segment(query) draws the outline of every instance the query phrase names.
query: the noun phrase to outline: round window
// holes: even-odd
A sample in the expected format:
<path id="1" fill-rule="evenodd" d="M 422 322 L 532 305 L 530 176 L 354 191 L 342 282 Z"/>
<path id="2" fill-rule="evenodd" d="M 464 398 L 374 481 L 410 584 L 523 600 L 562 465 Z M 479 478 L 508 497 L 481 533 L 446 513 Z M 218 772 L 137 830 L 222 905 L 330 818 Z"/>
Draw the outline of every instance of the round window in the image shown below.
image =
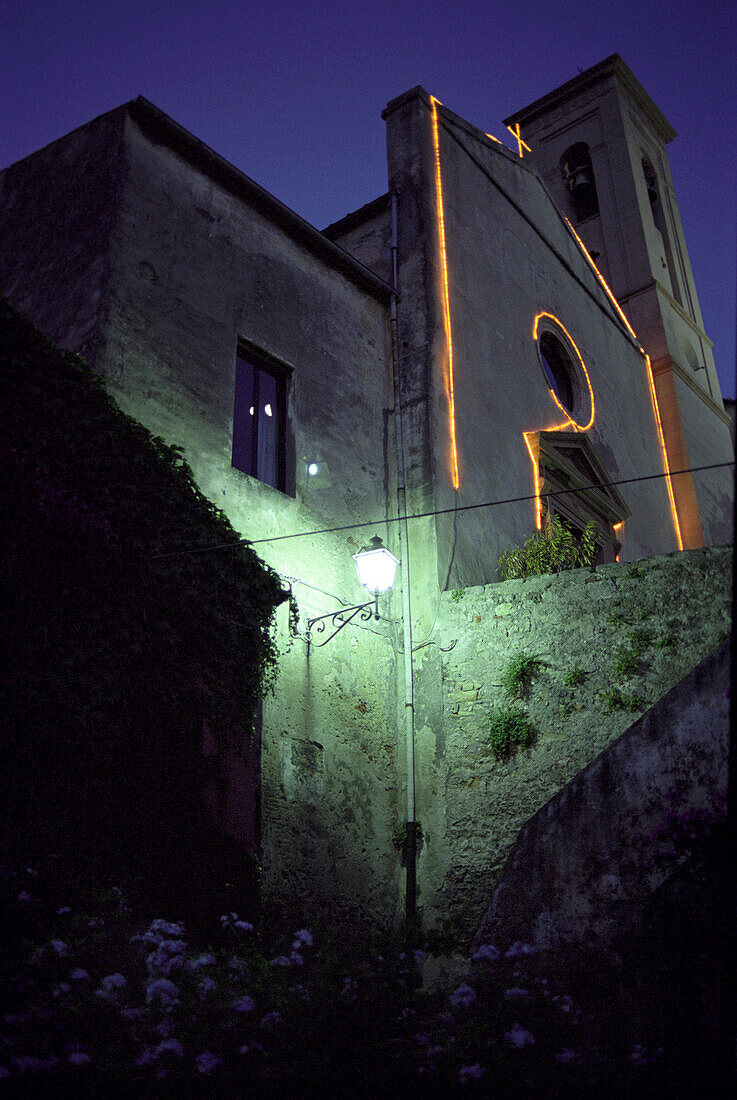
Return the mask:
<path id="1" fill-rule="evenodd" d="M 539 339 L 540 356 L 545 376 L 549 386 L 565 410 L 572 413 L 574 408 L 575 378 L 575 372 L 571 358 L 563 344 L 550 331 L 542 333 Z"/>
<path id="2" fill-rule="evenodd" d="M 592 425 L 594 418 L 594 397 L 587 371 L 579 351 L 563 325 L 550 313 L 541 313 L 536 318 L 533 332 L 544 377 L 556 403 L 579 430 L 586 430 Z"/>

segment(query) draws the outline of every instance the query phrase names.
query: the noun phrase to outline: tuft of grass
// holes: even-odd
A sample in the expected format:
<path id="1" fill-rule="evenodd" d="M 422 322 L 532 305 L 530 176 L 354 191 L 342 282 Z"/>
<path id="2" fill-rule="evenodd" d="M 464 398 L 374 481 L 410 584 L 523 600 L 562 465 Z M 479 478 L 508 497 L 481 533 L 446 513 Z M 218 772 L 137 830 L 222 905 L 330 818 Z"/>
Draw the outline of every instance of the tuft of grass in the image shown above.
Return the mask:
<path id="1" fill-rule="evenodd" d="M 632 653 L 639 658 L 653 643 L 655 638 L 655 631 L 645 628 L 638 628 L 630 632 L 628 636 Z"/>
<path id="2" fill-rule="evenodd" d="M 615 678 L 620 680 L 636 674 L 640 671 L 640 662 L 638 654 L 626 646 L 619 646 L 615 653 L 614 662 L 612 667 L 612 671 Z"/>
<path id="3" fill-rule="evenodd" d="M 451 595 L 451 599 L 455 602 L 459 602 L 465 598 L 466 593 L 465 588 L 461 588 L 452 591 Z"/>
<path id="4" fill-rule="evenodd" d="M 529 747 L 536 739 L 538 731 L 523 710 L 515 708 L 507 707 L 493 714 L 489 721 L 489 729 L 488 740 L 494 754 L 498 760 L 507 760 L 515 749 Z"/>
<path id="5" fill-rule="evenodd" d="M 623 693 L 617 688 L 603 691 L 601 694 L 604 704 L 604 708 L 607 713 L 611 713 L 617 711 L 625 711 L 636 712 L 644 709 L 645 701 L 642 697 L 633 693 Z"/>
<path id="6" fill-rule="evenodd" d="M 574 687 L 581 685 L 585 680 L 587 674 L 585 670 L 579 667 L 574 667 L 563 678 L 565 686 Z"/>
<path id="7" fill-rule="evenodd" d="M 517 654 L 509 662 L 502 673 L 501 684 L 507 696 L 514 699 L 522 699 L 526 694 L 539 671 L 542 663 L 538 658 L 524 654 Z"/>

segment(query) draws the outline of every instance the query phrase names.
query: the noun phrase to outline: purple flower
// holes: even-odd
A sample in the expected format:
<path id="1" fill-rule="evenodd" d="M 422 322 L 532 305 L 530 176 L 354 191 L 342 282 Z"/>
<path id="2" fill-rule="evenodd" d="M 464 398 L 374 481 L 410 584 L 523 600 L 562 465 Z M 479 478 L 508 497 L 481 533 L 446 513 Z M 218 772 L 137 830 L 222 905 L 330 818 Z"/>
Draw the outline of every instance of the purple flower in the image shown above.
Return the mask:
<path id="1" fill-rule="evenodd" d="M 215 957 L 210 953 L 202 953 L 198 957 L 187 960 L 186 967 L 191 970 L 195 970 L 203 966 L 210 966 L 216 963 Z"/>
<path id="2" fill-rule="evenodd" d="M 519 941 L 515 941 L 505 953 L 505 957 L 515 957 L 523 955 L 530 955 L 535 953 L 535 949 L 533 945 L 528 944 L 524 944 Z"/>
<path id="3" fill-rule="evenodd" d="M 209 993 L 216 989 L 217 985 L 215 981 L 208 977 L 204 977 L 200 982 L 198 986 L 198 993 L 201 1000 Z"/>
<path id="4" fill-rule="evenodd" d="M 282 1018 L 280 1013 L 277 1011 L 273 1011 L 266 1014 L 260 1021 L 260 1026 L 266 1028 L 272 1028 L 281 1022 Z"/>
<path id="5" fill-rule="evenodd" d="M 476 1000 L 476 994 L 473 988 L 467 984 L 462 984 L 451 994 L 450 998 L 452 1006 L 456 1008 L 463 1007 L 470 1007 Z"/>
<path id="6" fill-rule="evenodd" d="M 27 891 L 23 890 L 18 894 L 17 900 L 22 903 L 26 903 L 31 901 L 31 895 Z"/>
<path id="7" fill-rule="evenodd" d="M 295 943 L 305 946 L 312 946 L 313 942 L 313 935 L 310 929 L 299 929 L 294 936 Z"/>
<path id="8" fill-rule="evenodd" d="M 209 1075 L 216 1067 L 222 1063 L 222 1059 L 208 1051 L 204 1051 L 196 1057 L 195 1062 L 198 1072 Z"/>
<path id="9" fill-rule="evenodd" d="M 517 987 L 512 987 L 504 991 L 504 999 L 523 999 L 529 996 L 528 990 Z"/>
<path id="10" fill-rule="evenodd" d="M 459 1074 L 459 1079 L 462 1084 L 466 1083 L 470 1080 L 475 1079 L 477 1080 L 482 1078 L 485 1074 L 485 1070 L 480 1064 L 476 1063 L 474 1064 L 461 1067 Z"/>
<path id="11" fill-rule="evenodd" d="M 63 906 L 56 910 L 57 915 L 63 915 L 67 914 L 71 912 L 71 908 L 68 906 Z"/>
<path id="12" fill-rule="evenodd" d="M 170 1007 L 178 1004 L 178 990 L 174 983 L 165 978 L 159 978 L 148 983 L 146 990 L 146 1003 L 151 1004 L 155 999 L 159 1000 L 162 1007 Z"/>
<path id="13" fill-rule="evenodd" d="M 68 1056 L 69 1063 L 76 1066 L 80 1066 L 91 1062 L 91 1059 L 89 1055 L 81 1051 L 73 1051 Z"/>
<path id="14" fill-rule="evenodd" d="M 49 942 L 57 954 L 58 956 L 67 956 L 69 952 L 68 946 L 62 941 L 57 939 L 53 939 Z"/>
<path id="15" fill-rule="evenodd" d="M 473 961 L 497 961 L 500 957 L 500 952 L 493 944 L 486 944 L 481 946 L 473 956 Z"/>
<path id="16" fill-rule="evenodd" d="M 567 1064 L 578 1060 L 579 1056 L 578 1053 L 570 1049 L 566 1048 L 555 1055 L 556 1063 L 563 1064 Z"/>
<path id="17" fill-rule="evenodd" d="M 251 997 L 245 995 L 232 1001 L 230 1007 L 236 1011 L 244 1013 L 252 1011 L 255 1007 L 254 1002 Z"/>
<path id="18" fill-rule="evenodd" d="M 526 1045 L 531 1045 L 535 1043 L 534 1036 L 528 1031 L 523 1028 L 519 1023 L 515 1023 L 510 1031 L 505 1034 L 504 1038 L 519 1050 Z"/>
<path id="19" fill-rule="evenodd" d="M 273 958 L 270 962 L 271 967 L 286 967 L 290 966 L 290 959 L 283 955 Z"/>

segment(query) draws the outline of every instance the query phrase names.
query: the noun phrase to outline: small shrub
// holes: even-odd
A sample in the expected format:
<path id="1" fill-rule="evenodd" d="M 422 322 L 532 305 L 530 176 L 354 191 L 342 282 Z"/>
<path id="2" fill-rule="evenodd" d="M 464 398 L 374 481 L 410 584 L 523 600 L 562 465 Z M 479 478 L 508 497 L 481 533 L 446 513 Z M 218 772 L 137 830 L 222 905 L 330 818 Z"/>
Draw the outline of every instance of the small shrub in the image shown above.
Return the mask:
<path id="1" fill-rule="evenodd" d="M 614 688 L 601 693 L 604 704 L 604 708 L 607 713 L 611 713 L 617 711 L 629 711 L 634 712 L 644 709 L 645 702 L 643 698 L 635 694 L 623 693 L 617 688 Z"/>
<path id="2" fill-rule="evenodd" d="M 524 697 L 541 666 L 540 659 L 523 654 L 517 654 L 508 664 L 503 671 L 501 683 L 504 690 L 509 698 L 520 699 Z"/>
<path id="3" fill-rule="evenodd" d="M 675 633 L 667 631 L 657 639 L 654 643 L 656 647 L 663 649 L 675 645 L 676 641 Z"/>
<path id="4" fill-rule="evenodd" d="M 451 599 L 455 602 L 459 602 L 465 598 L 465 588 L 464 588 L 454 590 L 451 594 Z"/>
<path id="5" fill-rule="evenodd" d="M 566 523 L 554 514 L 546 529 L 534 533 L 522 546 L 508 550 L 500 557 L 498 567 L 504 579 L 521 579 L 535 575 L 554 573 L 591 565 L 597 553 L 597 528 L 593 521 L 588 524 L 578 540 Z"/>
<path id="6" fill-rule="evenodd" d="M 623 614 L 618 611 L 611 611 L 607 617 L 607 624 L 615 628 L 619 627 L 626 621 Z"/>
<path id="7" fill-rule="evenodd" d="M 564 682 L 567 687 L 575 687 L 581 685 L 585 680 L 587 674 L 581 667 L 573 667 L 564 677 Z"/>
<path id="8" fill-rule="evenodd" d="M 615 678 L 619 679 L 623 679 L 638 673 L 640 669 L 639 655 L 626 646 L 619 646 L 615 653 L 614 661 L 612 669 Z"/>
<path id="9" fill-rule="evenodd" d="M 523 710 L 512 708 L 505 708 L 492 715 L 490 719 L 488 740 L 494 754 L 498 760 L 507 760 L 517 747 L 527 748 L 534 742 L 538 732 L 536 728 Z"/>
<path id="10" fill-rule="evenodd" d="M 636 657 L 641 656 L 653 643 L 655 636 L 654 631 L 646 628 L 638 628 L 629 633 L 628 637 L 630 642 L 631 650 Z"/>

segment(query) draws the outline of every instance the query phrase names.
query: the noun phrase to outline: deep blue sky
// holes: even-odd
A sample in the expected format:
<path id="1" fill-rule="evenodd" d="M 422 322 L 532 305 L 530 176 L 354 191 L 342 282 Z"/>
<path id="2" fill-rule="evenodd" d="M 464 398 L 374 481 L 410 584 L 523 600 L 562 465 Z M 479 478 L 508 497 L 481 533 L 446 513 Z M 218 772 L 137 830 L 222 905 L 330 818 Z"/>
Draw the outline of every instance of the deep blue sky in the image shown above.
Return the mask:
<path id="1" fill-rule="evenodd" d="M 142 94 L 319 228 L 387 190 L 382 108 L 389 99 L 421 83 L 452 110 L 501 139 L 507 135 L 500 120 L 613 52 L 618 51 L 679 133 L 668 152 L 707 332 L 712 339 L 724 395 L 734 396 L 737 177 L 735 147 L 737 87 L 737 23 L 733 0 L 575 0 L 510 2 L 359 0 L 208 0 L 10 0 L 0 17 L 0 168 L 118 104 Z"/>

